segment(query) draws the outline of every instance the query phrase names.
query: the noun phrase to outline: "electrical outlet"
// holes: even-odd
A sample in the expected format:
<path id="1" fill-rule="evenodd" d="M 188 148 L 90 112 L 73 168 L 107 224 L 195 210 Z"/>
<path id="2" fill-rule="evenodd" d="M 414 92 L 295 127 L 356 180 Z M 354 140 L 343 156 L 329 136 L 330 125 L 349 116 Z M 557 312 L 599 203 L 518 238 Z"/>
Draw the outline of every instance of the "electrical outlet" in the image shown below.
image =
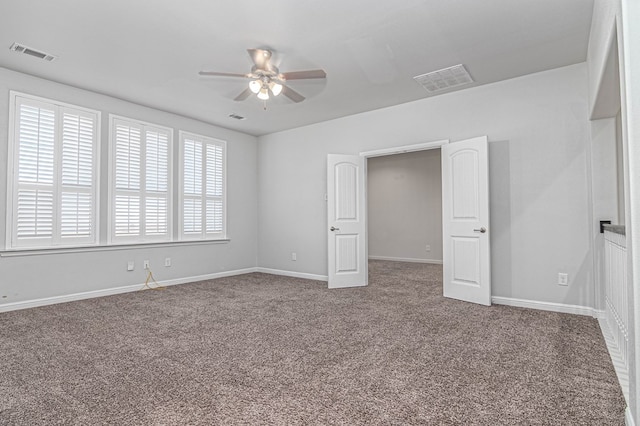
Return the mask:
<path id="1" fill-rule="evenodd" d="M 430 245 L 426 245 L 426 251 L 429 252 L 431 251 L 431 247 Z"/>
<path id="2" fill-rule="evenodd" d="M 133 271 L 135 267 L 134 261 L 128 261 L 127 264 L 127 271 Z"/>
<path id="3" fill-rule="evenodd" d="M 166 267 L 170 267 L 171 265 L 171 258 L 165 258 L 164 266 Z"/>
<path id="4" fill-rule="evenodd" d="M 143 267 L 145 270 L 149 270 L 150 268 L 150 264 L 149 260 L 144 260 L 143 263 Z"/>
<path id="5" fill-rule="evenodd" d="M 296 261 L 297 259 L 297 254 L 294 252 L 292 252 L 291 255 L 291 259 L 292 261 Z"/>
<path id="6" fill-rule="evenodd" d="M 566 273 L 558 273 L 558 285 L 564 286 L 568 286 L 568 274 Z"/>

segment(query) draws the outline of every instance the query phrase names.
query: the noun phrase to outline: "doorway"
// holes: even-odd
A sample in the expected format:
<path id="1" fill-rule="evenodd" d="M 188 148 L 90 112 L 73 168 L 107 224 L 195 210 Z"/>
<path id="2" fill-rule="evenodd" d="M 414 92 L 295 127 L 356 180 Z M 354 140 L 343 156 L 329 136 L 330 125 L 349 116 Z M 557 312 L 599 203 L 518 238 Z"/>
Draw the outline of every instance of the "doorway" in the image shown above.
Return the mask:
<path id="1" fill-rule="evenodd" d="M 491 305 L 491 298 L 489 225 L 488 137 L 482 136 L 449 144 L 448 140 L 361 153 L 360 155 L 328 154 L 327 158 L 328 288 L 337 288 L 366 286 L 368 282 L 368 257 L 366 167 L 368 158 L 441 148 L 442 180 L 442 232 L 443 296 L 475 303 Z"/>
<path id="2" fill-rule="evenodd" d="M 367 158 L 367 166 L 368 259 L 423 263 L 442 264 L 442 196 L 441 149 L 435 149 Z"/>

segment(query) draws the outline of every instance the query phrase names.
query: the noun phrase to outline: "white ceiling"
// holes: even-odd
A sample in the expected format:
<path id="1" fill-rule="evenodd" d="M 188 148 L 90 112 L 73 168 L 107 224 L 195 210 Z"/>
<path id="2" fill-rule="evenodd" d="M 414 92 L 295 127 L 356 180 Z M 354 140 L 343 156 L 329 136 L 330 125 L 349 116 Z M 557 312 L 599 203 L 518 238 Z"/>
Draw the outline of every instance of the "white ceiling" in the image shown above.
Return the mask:
<path id="1" fill-rule="evenodd" d="M 0 9 L 0 66 L 194 118 L 255 135 L 260 135 L 432 96 L 414 81 L 412 76 L 463 63 L 478 85 L 585 61 L 594 0 L 273 0 L 269 2 L 242 0 L 111 0 L 107 1 L 49 0 L 3 0 Z M 267 102 L 267 111 L 255 96 L 239 103 L 232 100 L 249 84 L 245 79 L 198 77 L 199 70 L 247 73 L 252 66 L 246 48 L 271 48 L 281 72 L 321 68 L 327 71 L 327 80 L 290 81 L 290 87 L 308 98 L 298 105 L 281 96 Z M 15 41 L 60 57 L 52 63 L 8 50 Z M 247 117 L 240 122 L 227 117 L 231 112 Z"/>

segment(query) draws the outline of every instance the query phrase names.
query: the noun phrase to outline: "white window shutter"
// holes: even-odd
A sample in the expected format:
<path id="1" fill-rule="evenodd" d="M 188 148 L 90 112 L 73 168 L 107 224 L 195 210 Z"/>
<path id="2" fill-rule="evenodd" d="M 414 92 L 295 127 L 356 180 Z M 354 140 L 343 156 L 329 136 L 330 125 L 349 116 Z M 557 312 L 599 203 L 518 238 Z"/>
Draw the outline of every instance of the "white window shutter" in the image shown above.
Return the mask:
<path id="1" fill-rule="evenodd" d="M 132 236 L 137 238 L 140 234 L 140 218 L 141 212 L 140 197 L 136 195 L 124 195 L 116 194 L 115 199 L 115 237 Z"/>
<path id="2" fill-rule="evenodd" d="M 12 92 L 13 130 L 11 139 L 13 172 L 9 179 L 10 185 L 8 189 L 10 211 L 8 215 L 11 232 L 8 248 L 39 248 L 80 245 L 97 243 L 96 218 L 97 181 L 97 161 L 96 157 L 98 141 L 97 128 L 99 113 L 51 101 Z"/>
<path id="3" fill-rule="evenodd" d="M 141 234 L 141 210 L 139 189 L 141 182 L 141 148 L 142 144 L 140 128 L 130 123 L 119 120 L 114 120 L 112 131 L 112 147 L 114 151 L 115 171 L 115 195 L 113 206 L 113 222 L 112 235 L 115 239 L 125 237 L 138 238 Z"/>
<path id="4" fill-rule="evenodd" d="M 207 234 L 217 234 L 223 232 L 223 203 L 222 199 L 223 193 L 224 166 L 223 161 L 223 146 L 215 144 L 206 144 L 206 195 L 207 199 L 206 212 L 206 230 Z"/>
<path id="5" fill-rule="evenodd" d="M 17 246 L 23 245 L 22 242 L 30 239 L 40 239 L 44 238 L 50 240 L 53 236 L 53 191 L 49 190 L 35 189 L 18 189 L 16 214 L 14 219 L 16 226 L 15 240 Z M 52 240 L 48 242 L 52 245 Z"/>
<path id="6" fill-rule="evenodd" d="M 185 239 L 213 239 L 226 237 L 225 218 L 225 152 L 226 146 L 225 142 L 202 136 L 181 132 L 181 190 L 180 197 L 181 209 L 180 238 Z"/>
<path id="7" fill-rule="evenodd" d="M 202 200 L 197 198 L 186 198 L 183 204 L 184 207 L 183 214 L 184 221 L 183 228 L 184 235 L 201 236 L 202 232 Z"/>
<path id="8" fill-rule="evenodd" d="M 18 142 L 18 168 L 19 184 L 32 184 L 53 185 L 54 165 L 54 152 L 56 128 L 55 123 L 55 110 L 22 104 L 20 108 Z"/>
<path id="9" fill-rule="evenodd" d="M 95 227 L 94 207 L 96 196 L 94 189 L 94 177 L 96 173 L 94 148 L 94 141 L 96 137 L 96 122 L 94 117 L 63 109 L 61 110 L 62 134 L 61 187 L 60 206 L 60 235 L 62 239 L 91 239 L 96 232 Z"/>
<path id="10" fill-rule="evenodd" d="M 202 191 L 202 144 L 198 142 L 189 139 L 185 139 L 183 143 L 183 167 L 184 185 L 183 192 L 185 195 L 200 196 Z"/>
<path id="11" fill-rule="evenodd" d="M 145 234 L 149 236 L 159 236 L 168 235 L 169 225 L 168 197 L 169 161 L 169 147 L 168 134 L 153 130 L 146 130 L 146 186 L 147 196 L 145 202 Z"/>
<path id="12" fill-rule="evenodd" d="M 113 178 L 111 183 L 113 196 L 112 203 L 111 242 L 132 242 L 167 241 L 171 239 L 171 176 L 172 130 L 151 125 L 134 120 L 113 117 L 111 130 L 112 148 Z"/>
<path id="13" fill-rule="evenodd" d="M 78 237 L 90 237 L 94 231 L 93 210 L 93 202 L 94 194 L 85 192 L 65 192 L 63 191 L 61 195 L 61 211 L 60 215 L 61 225 L 61 238 Z"/>
<path id="14" fill-rule="evenodd" d="M 17 195 L 15 205 L 13 246 L 29 246 L 30 241 L 38 245 L 53 245 L 54 229 L 54 160 L 56 125 L 56 111 L 53 105 L 49 106 L 33 103 L 29 104 L 20 102 L 17 123 L 17 147 L 16 154 L 18 167 L 16 191 Z"/>
<path id="15" fill-rule="evenodd" d="M 141 130 L 126 123 L 122 123 L 116 122 L 115 127 L 115 185 L 117 190 L 129 190 L 134 191 L 140 189 L 141 169 L 140 171 L 141 159 Z"/>

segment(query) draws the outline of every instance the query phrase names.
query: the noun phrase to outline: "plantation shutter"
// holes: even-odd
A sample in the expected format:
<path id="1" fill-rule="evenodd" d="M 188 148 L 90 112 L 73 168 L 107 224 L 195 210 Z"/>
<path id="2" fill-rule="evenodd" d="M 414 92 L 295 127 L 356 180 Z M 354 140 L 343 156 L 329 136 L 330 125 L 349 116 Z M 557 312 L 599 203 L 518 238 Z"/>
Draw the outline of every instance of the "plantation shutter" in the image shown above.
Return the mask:
<path id="1" fill-rule="evenodd" d="M 200 237 L 202 233 L 202 143 L 189 139 L 184 139 L 183 146 L 184 153 L 183 158 L 184 181 L 183 196 L 183 235 Z"/>
<path id="2" fill-rule="evenodd" d="M 182 181 L 181 204 L 181 239 L 205 239 L 224 238 L 226 234 L 225 221 L 225 150 L 226 146 L 225 142 L 201 136 L 181 132 Z"/>
<path id="3" fill-rule="evenodd" d="M 14 224 L 15 225 L 13 247 L 36 245 L 53 245 L 54 217 L 54 172 L 56 117 L 55 106 L 18 99 L 17 148 L 16 153 L 18 166 Z"/>
<path id="4" fill-rule="evenodd" d="M 114 149 L 115 153 L 115 174 L 114 227 L 113 233 L 115 238 L 124 237 L 131 237 L 136 238 L 141 236 L 141 196 L 140 192 L 142 151 L 141 150 L 141 128 L 120 120 L 114 120 L 115 129 L 113 133 L 115 137 Z"/>
<path id="5" fill-rule="evenodd" d="M 90 239 L 95 232 L 94 202 L 95 198 L 94 187 L 95 164 L 94 145 L 96 125 L 95 118 L 85 114 L 75 112 L 63 107 L 61 111 L 62 123 L 62 152 L 61 175 L 60 214 L 60 233 L 61 239 Z"/>
<path id="6" fill-rule="evenodd" d="M 212 143 L 206 144 L 206 233 L 210 235 L 213 234 L 219 234 L 223 232 L 223 174 L 224 170 L 223 157 L 224 154 L 222 146 Z"/>
<path id="7" fill-rule="evenodd" d="M 112 123 L 113 168 L 112 230 L 111 236 L 112 242 L 140 242 L 171 239 L 170 201 L 171 157 L 171 130 L 152 126 L 131 120 L 113 118 Z"/>
<path id="8" fill-rule="evenodd" d="M 146 149 L 146 189 L 145 212 L 145 233 L 149 236 L 168 236 L 169 225 L 168 220 L 168 174 L 169 174 L 168 163 L 169 149 L 168 134 L 152 130 L 145 131 Z"/>
<path id="9" fill-rule="evenodd" d="M 9 191 L 11 208 L 8 217 L 11 222 L 10 248 L 26 248 L 64 246 L 96 243 L 96 188 L 97 112 L 82 110 L 24 96 L 12 94 L 14 113 L 13 154 L 13 174 L 9 179 L 12 184 Z"/>

